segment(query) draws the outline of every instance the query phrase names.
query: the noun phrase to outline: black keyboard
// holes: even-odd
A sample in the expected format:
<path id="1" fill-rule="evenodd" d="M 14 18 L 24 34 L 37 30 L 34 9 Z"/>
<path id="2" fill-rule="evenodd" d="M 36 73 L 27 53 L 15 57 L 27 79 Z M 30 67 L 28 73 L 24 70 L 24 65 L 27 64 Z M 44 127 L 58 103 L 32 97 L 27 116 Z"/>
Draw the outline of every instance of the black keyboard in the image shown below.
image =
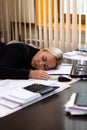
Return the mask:
<path id="1" fill-rule="evenodd" d="M 26 86 L 24 89 L 34 92 L 41 93 L 39 94 L 43 95 L 55 90 L 56 89 L 60 87 L 51 87 L 46 85 L 38 84 L 31 84 L 33 85 Z"/>

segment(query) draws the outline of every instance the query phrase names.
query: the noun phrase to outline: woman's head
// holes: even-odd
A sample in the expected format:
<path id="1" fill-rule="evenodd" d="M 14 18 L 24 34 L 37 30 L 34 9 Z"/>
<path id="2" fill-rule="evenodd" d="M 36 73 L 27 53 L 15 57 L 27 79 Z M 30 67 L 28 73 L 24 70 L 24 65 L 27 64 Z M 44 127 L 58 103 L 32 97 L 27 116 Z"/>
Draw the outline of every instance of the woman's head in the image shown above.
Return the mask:
<path id="1" fill-rule="evenodd" d="M 32 68 L 33 67 L 36 69 L 47 70 L 55 68 L 61 64 L 62 62 L 63 54 L 61 50 L 57 48 L 53 47 L 49 47 L 49 48 L 40 49 L 33 58 L 31 64 L 32 64 Z"/>
<path id="2" fill-rule="evenodd" d="M 45 50 L 46 50 L 52 54 L 55 58 L 56 60 L 56 64 L 55 68 L 60 65 L 61 65 L 63 58 L 63 54 L 61 50 L 55 47 L 48 47 L 50 48 L 45 48 Z"/>

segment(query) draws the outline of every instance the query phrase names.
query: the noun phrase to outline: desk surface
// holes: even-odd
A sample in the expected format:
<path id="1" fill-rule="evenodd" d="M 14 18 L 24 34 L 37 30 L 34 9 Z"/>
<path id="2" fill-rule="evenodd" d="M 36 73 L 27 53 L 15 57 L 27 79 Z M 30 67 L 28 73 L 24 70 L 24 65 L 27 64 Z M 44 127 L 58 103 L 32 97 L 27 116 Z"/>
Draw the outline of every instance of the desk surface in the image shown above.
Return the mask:
<path id="1" fill-rule="evenodd" d="M 87 116 L 70 116 L 70 115 L 65 113 L 63 105 L 68 101 L 70 97 L 73 92 L 87 92 L 87 81 L 79 81 L 77 82 L 72 84 L 71 87 L 72 88 L 69 88 L 60 93 L 50 97 L 46 99 L 34 104 L 16 112 L 10 115 L 3 118 L 0 118 L 0 130 L 35 130 L 86 130 L 87 128 Z"/>

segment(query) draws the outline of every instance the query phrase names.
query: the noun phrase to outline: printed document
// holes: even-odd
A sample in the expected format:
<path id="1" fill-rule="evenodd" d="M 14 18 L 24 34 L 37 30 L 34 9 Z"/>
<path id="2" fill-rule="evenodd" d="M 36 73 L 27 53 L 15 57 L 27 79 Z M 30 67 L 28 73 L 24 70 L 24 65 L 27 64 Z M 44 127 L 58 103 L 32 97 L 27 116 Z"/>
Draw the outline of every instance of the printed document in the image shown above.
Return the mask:
<path id="1" fill-rule="evenodd" d="M 59 68 L 51 70 L 45 71 L 49 74 L 55 74 L 53 75 L 59 74 L 57 75 L 64 74 L 70 74 L 72 68 L 72 64 L 62 64 Z"/>
<path id="2" fill-rule="evenodd" d="M 41 100 L 45 98 L 47 98 L 47 97 L 62 91 L 67 88 L 71 86 L 66 84 L 65 84 L 51 80 L 37 80 L 33 79 L 25 80 L 13 80 L 7 79 L 5 80 L 1 80 L 0 83 L 0 117 L 3 117 L 19 110 L 25 107 Z M 34 84 L 35 83 L 47 85 L 51 87 L 51 86 L 57 87 L 55 86 L 60 87 L 55 90 L 51 92 L 50 93 L 43 96 L 39 93 L 35 93 L 27 90 L 23 88 L 32 84 Z"/>

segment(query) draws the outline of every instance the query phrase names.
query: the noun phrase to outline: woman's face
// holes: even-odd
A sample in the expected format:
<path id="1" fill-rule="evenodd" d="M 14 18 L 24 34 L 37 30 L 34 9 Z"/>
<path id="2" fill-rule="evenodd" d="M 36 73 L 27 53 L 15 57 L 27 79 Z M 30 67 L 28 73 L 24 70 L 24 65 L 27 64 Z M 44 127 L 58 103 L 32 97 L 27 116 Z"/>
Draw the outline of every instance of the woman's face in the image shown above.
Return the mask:
<path id="1" fill-rule="evenodd" d="M 56 60 L 54 56 L 49 52 L 45 50 L 44 52 L 44 49 L 41 49 L 40 51 L 36 53 L 36 54 L 33 58 L 31 62 L 32 67 L 36 68 L 34 69 L 43 70 L 48 70 L 56 67 Z"/>

